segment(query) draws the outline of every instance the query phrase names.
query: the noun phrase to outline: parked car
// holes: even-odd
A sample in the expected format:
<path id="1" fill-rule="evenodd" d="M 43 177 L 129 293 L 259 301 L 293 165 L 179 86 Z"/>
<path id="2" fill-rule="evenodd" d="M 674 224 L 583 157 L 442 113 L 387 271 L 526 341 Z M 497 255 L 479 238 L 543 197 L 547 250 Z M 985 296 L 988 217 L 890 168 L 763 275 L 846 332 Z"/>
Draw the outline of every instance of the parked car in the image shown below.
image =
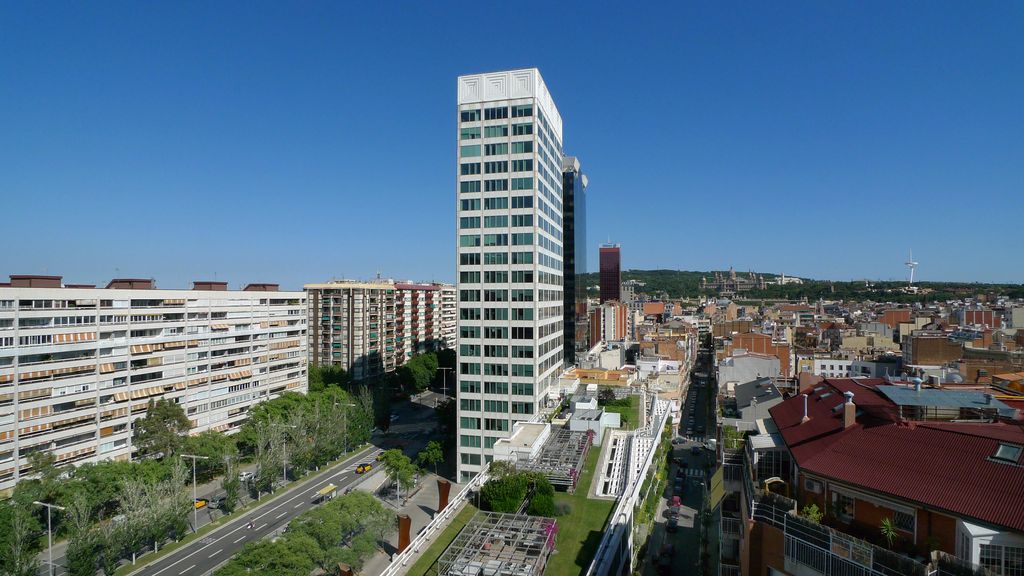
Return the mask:
<path id="1" fill-rule="evenodd" d="M 678 519 L 673 518 L 668 521 L 666 528 L 666 531 L 670 533 L 674 533 L 678 531 Z"/>
<path id="2" fill-rule="evenodd" d="M 382 461 L 384 457 L 384 452 L 382 451 L 375 456 L 376 461 Z"/>
<path id="3" fill-rule="evenodd" d="M 244 471 L 239 473 L 239 482 L 246 483 L 252 481 L 255 477 L 253 472 Z"/>
<path id="4" fill-rule="evenodd" d="M 196 498 L 194 502 L 195 509 L 200 509 L 204 508 L 209 504 L 208 500 L 200 498 Z"/>
<path id="5" fill-rule="evenodd" d="M 219 509 L 223 508 L 226 501 L 226 496 L 222 496 L 211 499 L 208 504 L 209 508 Z"/>
<path id="6" fill-rule="evenodd" d="M 356 466 L 356 474 L 362 474 L 371 471 L 373 468 L 372 464 L 368 463 L 364 463 Z"/>

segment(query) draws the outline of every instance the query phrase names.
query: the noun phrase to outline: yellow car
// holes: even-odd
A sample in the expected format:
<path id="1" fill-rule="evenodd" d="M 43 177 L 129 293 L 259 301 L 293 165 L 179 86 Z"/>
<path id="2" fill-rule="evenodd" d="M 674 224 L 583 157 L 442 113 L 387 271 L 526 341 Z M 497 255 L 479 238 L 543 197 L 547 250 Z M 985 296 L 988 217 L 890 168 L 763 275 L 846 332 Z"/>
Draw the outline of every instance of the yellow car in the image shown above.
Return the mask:
<path id="1" fill-rule="evenodd" d="M 205 499 L 195 499 L 194 505 L 196 510 L 197 509 L 201 509 L 206 507 L 208 503 L 209 502 Z"/>
<path id="2" fill-rule="evenodd" d="M 365 463 L 357 466 L 356 471 L 357 474 L 362 474 L 371 471 L 373 467 L 371 463 Z"/>
<path id="3" fill-rule="evenodd" d="M 378 461 L 382 461 L 384 457 L 384 451 L 380 452 L 376 455 L 376 460 Z"/>

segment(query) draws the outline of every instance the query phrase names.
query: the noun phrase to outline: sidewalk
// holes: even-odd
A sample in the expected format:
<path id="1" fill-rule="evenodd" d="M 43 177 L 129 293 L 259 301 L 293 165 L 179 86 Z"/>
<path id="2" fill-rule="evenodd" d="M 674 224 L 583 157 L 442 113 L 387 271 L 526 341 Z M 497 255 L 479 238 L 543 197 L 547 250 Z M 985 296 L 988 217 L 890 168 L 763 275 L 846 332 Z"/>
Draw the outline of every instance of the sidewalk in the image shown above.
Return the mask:
<path id="1" fill-rule="evenodd" d="M 439 495 L 437 485 L 438 476 L 432 473 L 426 473 L 421 481 L 420 488 L 403 506 L 395 506 L 384 500 L 384 505 L 400 514 L 407 514 L 411 521 L 410 539 L 414 539 L 432 520 L 437 510 Z M 390 565 L 392 555 L 397 554 L 398 534 L 397 530 L 388 540 L 384 547 L 365 563 L 360 573 L 366 576 L 378 576 Z M 463 486 L 452 483 L 449 495 L 453 497 L 461 491 Z M 414 558 L 410 560 L 410 565 L 415 562 Z"/>

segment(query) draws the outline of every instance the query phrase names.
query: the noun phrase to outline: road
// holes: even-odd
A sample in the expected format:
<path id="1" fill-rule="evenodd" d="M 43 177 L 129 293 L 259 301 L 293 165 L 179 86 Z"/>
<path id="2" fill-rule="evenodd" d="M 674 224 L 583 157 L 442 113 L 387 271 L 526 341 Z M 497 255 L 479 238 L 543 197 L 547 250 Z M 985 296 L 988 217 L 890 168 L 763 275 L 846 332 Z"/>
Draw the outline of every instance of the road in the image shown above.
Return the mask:
<path id="1" fill-rule="evenodd" d="M 180 576 L 206 573 L 227 560 L 246 544 L 283 530 L 290 520 L 314 506 L 314 497 L 321 488 L 331 483 L 338 485 L 338 493 L 342 493 L 360 481 L 363 476 L 355 474 L 355 467 L 365 461 L 372 461 L 380 449 L 371 446 L 314 478 L 305 480 L 286 493 L 250 513 L 241 516 L 216 529 L 203 538 L 175 551 L 132 573 L 138 576 Z M 254 523 L 254 529 L 247 528 L 250 520 Z"/>

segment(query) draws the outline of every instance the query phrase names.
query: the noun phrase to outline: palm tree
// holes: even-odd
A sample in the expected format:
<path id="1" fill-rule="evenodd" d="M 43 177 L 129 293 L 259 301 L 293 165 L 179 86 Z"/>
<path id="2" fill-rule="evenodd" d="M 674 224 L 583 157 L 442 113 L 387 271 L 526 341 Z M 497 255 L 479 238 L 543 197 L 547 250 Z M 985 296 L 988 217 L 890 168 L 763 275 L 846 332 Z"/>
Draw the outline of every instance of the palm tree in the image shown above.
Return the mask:
<path id="1" fill-rule="evenodd" d="M 898 539 L 899 536 L 896 528 L 891 518 L 883 519 L 880 527 L 880 531 L 882 535 L 886 540 L 890 549 L 892 549 L 894 541 Z"/>

